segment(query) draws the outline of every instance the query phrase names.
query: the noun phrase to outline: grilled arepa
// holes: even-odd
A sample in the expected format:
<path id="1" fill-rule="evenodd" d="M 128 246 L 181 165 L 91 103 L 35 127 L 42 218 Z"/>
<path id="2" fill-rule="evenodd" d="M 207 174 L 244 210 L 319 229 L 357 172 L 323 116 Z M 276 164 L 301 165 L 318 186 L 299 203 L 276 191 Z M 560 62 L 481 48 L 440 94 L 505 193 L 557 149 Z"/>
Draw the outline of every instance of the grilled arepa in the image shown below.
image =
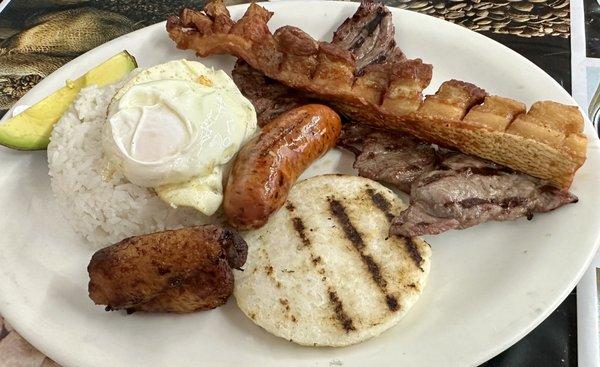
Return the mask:
<path id="1" fill-rule="evenodd" d="M 419 238 L 404 238 L 388 234 L 391 219 L 407 207 L 391 190 L 374 181 L 362 177 L 339 175 L 323 175 L 297 183 L 292 189 L 284 207 L 274 214 L 263 228 L 244 233 L 250 251 L 243 271 L 235 271 L 235 295 L 238 305 L 247 316 L 270 333 L 302 345 L 317 346 L 344 346 L 360 342 L 378 335 L 397 323 L 417 300 L 425 285 L 429 271 L 431 250 L 428 244 Z"/>

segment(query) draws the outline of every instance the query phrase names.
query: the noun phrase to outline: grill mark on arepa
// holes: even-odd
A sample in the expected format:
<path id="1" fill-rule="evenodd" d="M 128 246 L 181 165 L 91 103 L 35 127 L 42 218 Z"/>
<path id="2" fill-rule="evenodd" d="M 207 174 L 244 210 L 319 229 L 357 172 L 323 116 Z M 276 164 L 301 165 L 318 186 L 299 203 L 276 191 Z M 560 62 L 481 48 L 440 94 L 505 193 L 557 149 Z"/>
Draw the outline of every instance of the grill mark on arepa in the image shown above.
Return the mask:
<path id="1" fill-rule="evenodd" d="M 307 247 L 311 245 L 311 243 L 306 234 L 306 227 L 301 217 L 292 217 L 292 222 L 294 229 L 298 235 L 303 245 Z M 288 201 L 285 207 L 290 213 L 293 213 L 295 209 L 294 204 Z"/>
<path id="2" fill-rule="evenodd" d="M 284 307 L 286 311 L 290 311 L 289 301 L 287 299 L 281 298 L 279 300 L 280 304 Z"/>
<path id="3" fill-rule="evenodd" d="M 333 307 L 335 315 L 338 320 L 341 324 L 345 331 L 348 332 L 356 330 L 352 319 L 345 311 L 342 303 L 338 296 L 336 291 L 330 287 L 329 287 L 327 291 L 328 292 L 329 300 Z"/>
<path id="4" fill-rule="evenodd" d="M 381 291 L 386 299 L 386 305 L 390 311 L 397 311 L 399 307 L 396 297 L 387 293 L 387 282 L 383 277 L 381 273 L 380 267 L 371 255 L 364 254 L 364 250 L 366 246 L 361 235 L 352 223 L 347 213 L 345 208 L 341 202 L 329 196 L 328 200 L 330 208 L 330 211 L 340 224 L 345 235 L 357 251 L 363 262 L 371 275 L 373 280 Z"/>
<path id="5" fill-rule="evenodd" d="M 397 311 L 399 308 L 398 300 L 393 296 L 389 295 L 387 295 L 386 298 L 386 303 L 389 309 L 393 311 Z"/>
<path id="6" fill-rule="evenodd" d="M 297 217 L 293 217 L 292 220 L 293 226 L 298 235 L 301 240 L 303 245 L 307 247 L 311 245 L 310 241 L 306 235 L 305 230 L 306 228 L 301 218 Z"/>
<path id="7" fill-rule="evenodd" d="M 345 312 L 343 304 L 336 291 L 328 284 L 323 265 L 321 256 L 316 256 L 311 249 L 311 243 L 306 233 L 306 227 L 302 218 L 296 217 L 291 217 L 292 224 L 299 238 L 303 244 L 303 248 L 307 250 L 312 264 L 318 274 L 322 275 L 321 280 L 325 285 L 328 294 L 328 298 L 332 306 L 335 317 L 339 322 L 341 327 L 348 333 L 348 332 L 356 330 L 352 318 Z M 294 210 L 293 204 L 289 203 L 286 208 L 291 214 Z M 292 321 L 296 322 L 294 317 Z"/>
<path id="8" fill-rule="evenodd" d="M 362 254 L 362 250 L 365 248 L 365 244 L 363 238 L 351 222 L 347 214 L 343 205 L 339 201 L 329 197 L 328 200 L 330 208 L 330 212 L 334 215 L 342 227 L 342 229 L 346 236 L 357 250 Z"/>
<path id="9" fill-rule="evenodd" d="M 394 216 L 391 212 L 391 203 L 382 195 L 371 188 L 364 190 L 369 196 L 375 206 L 383 212 L 387 219 L 391 222 Z M 410 257 L 415 263 L 418 268 L 422 271 L 424 271 L 422 267 L 423 258 L 416 245 L 411 238 L 403 238 L 406 247 Z"/>
<path id="10" fill-rule="evenodd" d="M 274 274 L 274 269 L 272 265 L 271 264 L 269 256 L 267 251 L 263 248 L 261 248 L 261 250 L 263 254 L 265 260 L 264 260 L 266 264 L 262 267 L 262 269 L 267 277 L 268 278 L 277 286 L 278 282 L 279 283 L 273 274 Z"/>
<path id="11" fill-rule="evenodd" d="M 379 287 L 383 289 L 387 288 L 387 281 L 382 277 L 380 268 L 371 255 L 367 255 L 360 253 L 363 261 L 366 265 L 373 278 Z"/>
<path id="12" fill-rule="evenodd" d="M 267 277 L 276 288 L 281 289 L 282 285 L 280 281 L 274 276 L 275 270 L 271 263 L 268 253 L 264 248 L 260 248 L 264 257 L 266 263 L 263 267 L 264 272 Z M 297 322 L 297 318 L 291 311 L 288 300 L 279 298 L 280 303 L 282 306 L 282 310 L 284 314 L 288 317 L 295 323 Z"/>
<path id="13" fill-rule="evenodd" d="M 371 188 L 369 188 L 365 191 L 371 199 L 373 203 L 386 217 L 390 223 L 395 216 L 391 213 L 391 203 L 382 195 Z"/>
<path id="14" fill-rule="evenodd" d="M 423 272 L 424 272 L 424 270 L 421 265 L 422 265 L 423 259 L 417 245 L 414 243 L 412 238 L 408 237 L 403 237 L 406 248 L 409 254 L 409 255 L 414 262 L 417 267 Z"/>

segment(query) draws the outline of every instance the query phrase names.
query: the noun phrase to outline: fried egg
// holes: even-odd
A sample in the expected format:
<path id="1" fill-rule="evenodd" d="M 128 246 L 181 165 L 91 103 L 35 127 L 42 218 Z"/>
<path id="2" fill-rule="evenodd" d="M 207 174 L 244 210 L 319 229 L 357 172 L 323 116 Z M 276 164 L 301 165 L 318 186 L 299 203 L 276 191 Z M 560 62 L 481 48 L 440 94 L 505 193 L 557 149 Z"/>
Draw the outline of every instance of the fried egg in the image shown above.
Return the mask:
<path id="1" fill-rule="evenodd" d="M 207 215 L 212 215 L 221 204 L 223 196 L 222 184 L 224 171 L 239 149 L 258 130 L 255 110 L 252 105 L 239 91 L 230 77 L 221 70 L 214 70 L 194 61 L 178 60 L 145 69 L 130 78 L 115 95 L 108 108 L 107 121 L 103 133 L 103 148 L 111 163 L 131 182 L 137 185 L 154 189 L 159 196 L 172 206 L 192 206 Z"/>

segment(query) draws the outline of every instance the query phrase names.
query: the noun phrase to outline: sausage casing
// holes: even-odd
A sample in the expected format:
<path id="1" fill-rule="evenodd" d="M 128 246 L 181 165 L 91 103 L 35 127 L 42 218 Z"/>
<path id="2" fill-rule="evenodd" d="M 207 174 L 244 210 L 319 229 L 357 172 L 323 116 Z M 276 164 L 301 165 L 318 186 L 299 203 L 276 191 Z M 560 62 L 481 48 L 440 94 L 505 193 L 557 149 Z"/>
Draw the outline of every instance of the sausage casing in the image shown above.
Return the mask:
<path id="1" fill-rule="evenodd" d="M 258 228 L 265 224 L 271 214 L 283 205 L 292 186 L 305 169 L 314 161 L 334 146 L 341 131 L 341 121 L 336 112 L 326 106 L 318 104 L 309 104 L 291 110 L 282 114 L 267 124 L 262 131 L 241 149 L 230 173 L 224 196 L 224 210 L 230 224 L 239 229 Z"/>

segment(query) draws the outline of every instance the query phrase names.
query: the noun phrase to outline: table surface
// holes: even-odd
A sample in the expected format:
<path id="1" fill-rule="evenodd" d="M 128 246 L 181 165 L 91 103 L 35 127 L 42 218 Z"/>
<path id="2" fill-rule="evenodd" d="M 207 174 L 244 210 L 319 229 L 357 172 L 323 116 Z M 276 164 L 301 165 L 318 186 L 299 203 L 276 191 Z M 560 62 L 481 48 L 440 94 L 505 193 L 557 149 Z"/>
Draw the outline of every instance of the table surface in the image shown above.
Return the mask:
<path id="1" fill-rule="evenodd" d="M 6 40 L 1 44 L 12 52 L 29 53 L 29 64 L 19 66 L 28 70 L 29 76 L 15 81 L 12 85 L 0 84 L 0 110 L 6 110 L 32 86 L 55 69 L 79 54 L 120 35 L 163 20 L 170 14 L 185 6 L 201 7 L 204 1 L 182 0 L 165 1 L 137 0 L 13 0 L 9 3 L 5 0 L 0 5 L 0 32 L 0 40 Z M 484 0 L 385 0 L 386 5 L 413 10 L 448 20 L 484 34 L 504 44 L 527 57 L 551 75 L 567 90 L 571 90 L 571 61 L 569 0 L 532 0 L 516 1 Z M 484 365 L 486 366 L 577 366 L 577 334 L 576 297 L 574 291 L 553 314 L 531 333 L 512 347 Z M 0 315 L 0 365 L 20 367 L 31 366 L 58 366 L 39 352 L 12 330 L 6 321 Z M 11 75 L 27 74 L 20 70 L 11 69 L 10 56 L 0 53 L 0 72 Z M 21 37 L 27 29 L 36 28 L 46 30 L 31 37 Z M 86 29 L 90 32 L 67 32 L 71 29 Z M 58 41 L 48 47 L 51 37 L 58 37 Z M 235 0 L 226 3 L 233 4 L 247 2 Z"/>

